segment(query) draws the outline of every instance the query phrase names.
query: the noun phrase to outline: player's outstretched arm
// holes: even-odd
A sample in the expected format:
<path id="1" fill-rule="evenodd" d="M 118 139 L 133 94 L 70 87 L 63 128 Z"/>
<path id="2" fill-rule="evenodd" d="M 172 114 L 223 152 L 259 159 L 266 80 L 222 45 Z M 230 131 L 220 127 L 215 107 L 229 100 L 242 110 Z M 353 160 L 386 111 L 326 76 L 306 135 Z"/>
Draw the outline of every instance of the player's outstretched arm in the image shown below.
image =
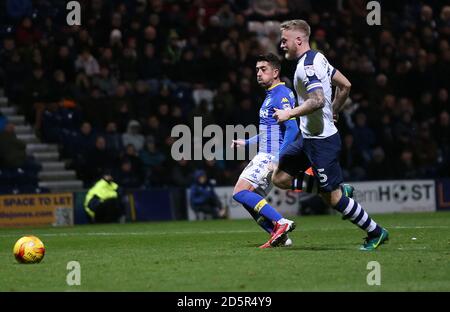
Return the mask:
<path id="1" fill-rule="evenodd" d="M 332 78 L 332 84 L 337 87 L 335 93 L 335 97 L 332 104 L 334 114 L 338 114 L 340 112 L 345 108 L 346 99 L 348 98 L 350 92 L 351 86 L 351 84 L 349 80 L 338 70 L 336 70 L 336 71 Z"/>
<path id="2" fill-rule="evenodd" d="M 275 112 L 273 116 L 279 123 L 288 120 L 292 118 L 303 116 L 312 113 L 317 110 L 323 108 L 325 104 L 325 99 L 324 94 L 322 88 L 316 88 L 307 94 L 308 98 L 303 104 L 292 109 L 288 110 L 281 110 L 275 108 Z"/>
<path id="3" fill-rule="evenodd" d="M 231 147 L 232 148 L 243 147 L 247 145 L 252 145 L 257 143 L 259 139 L 259 135 L 256 135 L 246 140 L 239 139 L 235 140 L 232 140 Z"/>

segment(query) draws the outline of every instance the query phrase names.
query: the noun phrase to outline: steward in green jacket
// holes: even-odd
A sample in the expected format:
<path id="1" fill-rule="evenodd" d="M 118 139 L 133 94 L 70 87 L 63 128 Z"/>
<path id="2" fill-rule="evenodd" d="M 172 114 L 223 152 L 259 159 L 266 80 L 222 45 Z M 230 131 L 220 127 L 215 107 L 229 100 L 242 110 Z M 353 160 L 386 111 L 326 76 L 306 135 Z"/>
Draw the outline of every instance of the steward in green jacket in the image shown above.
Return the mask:
<path id="1" fill-rule="evenodd" d="M 110 175 L 103 175 L 101 179 L 95 183 L 95 184 L 87 193 L 84 203 L 84 208 L 92 223 L 105 223 L 118 222 L 120 217 L 124 214 L 122 208 L 121 201 L 118 190 L 119 186 L 115 183 Z"/>

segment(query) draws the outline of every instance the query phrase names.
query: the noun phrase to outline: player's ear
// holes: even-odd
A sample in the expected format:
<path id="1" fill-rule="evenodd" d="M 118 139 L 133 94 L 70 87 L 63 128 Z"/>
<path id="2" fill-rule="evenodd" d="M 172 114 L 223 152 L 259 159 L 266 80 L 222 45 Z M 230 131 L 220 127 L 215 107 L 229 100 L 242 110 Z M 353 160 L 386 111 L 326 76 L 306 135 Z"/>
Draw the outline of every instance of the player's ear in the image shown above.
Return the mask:
<path id="1" fill-rule="evenodd" d="M 299 47 L 301 45 L 303 41 L 301 37 L 299 36 L 297 36 L 295 40 L 295 42 Z"/>
<path id="2" fill-rule="evenodd" d="M 273 70 L 273 78 L 278 78 L 280 75 L 280 70 L 275 68 Z"/>

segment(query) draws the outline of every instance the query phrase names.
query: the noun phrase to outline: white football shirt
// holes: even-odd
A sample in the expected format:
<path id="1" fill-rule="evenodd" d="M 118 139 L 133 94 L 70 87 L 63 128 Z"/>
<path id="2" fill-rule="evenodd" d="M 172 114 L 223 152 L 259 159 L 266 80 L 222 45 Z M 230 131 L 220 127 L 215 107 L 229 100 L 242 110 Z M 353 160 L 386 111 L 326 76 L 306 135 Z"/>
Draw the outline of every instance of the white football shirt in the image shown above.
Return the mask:
<path id="1" fill-rule="evenodd" d="M 299 58 L 294 76 L 294 86 L 297 93 L 298 105 L 302 105 L 307 98 L 307 94 L 319 88 L 323 90 L 325 101 L 324 107 L 308 115 L 300 117 L 300 128 L 304 138 L 325 138 L 334 134 L 338 131 L 333 121 L 332 98 L 332 78 L 336 70 L 328 61 L 322 53 L 312 50 L 308 50 Z"/>

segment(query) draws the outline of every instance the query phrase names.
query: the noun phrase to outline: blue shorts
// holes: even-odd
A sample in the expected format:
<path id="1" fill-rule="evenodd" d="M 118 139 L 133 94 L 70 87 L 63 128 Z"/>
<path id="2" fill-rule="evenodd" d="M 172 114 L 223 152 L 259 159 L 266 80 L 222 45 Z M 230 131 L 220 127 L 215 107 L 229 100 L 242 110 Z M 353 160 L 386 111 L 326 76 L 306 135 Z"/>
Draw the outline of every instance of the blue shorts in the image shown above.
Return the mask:
<path id="1" fill-rule="evenodd" d="M 343 181 L 342 171 L 339 162 L 339 156 L 341 148 L 341 141 L 339 133 L 323 139 L 314 139 L 302 138 L 300 135 L 280 153 L 279 169 L 287 173 L 292 176 L 298 175 L 300 171 L 304 171 L 310 166 L 313 168 L 314 174 L 318 177 L 320 190 L 324 192 L 330 192 L 336 189 Z"/>

